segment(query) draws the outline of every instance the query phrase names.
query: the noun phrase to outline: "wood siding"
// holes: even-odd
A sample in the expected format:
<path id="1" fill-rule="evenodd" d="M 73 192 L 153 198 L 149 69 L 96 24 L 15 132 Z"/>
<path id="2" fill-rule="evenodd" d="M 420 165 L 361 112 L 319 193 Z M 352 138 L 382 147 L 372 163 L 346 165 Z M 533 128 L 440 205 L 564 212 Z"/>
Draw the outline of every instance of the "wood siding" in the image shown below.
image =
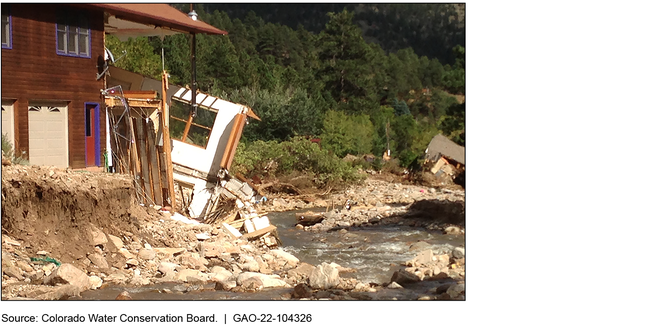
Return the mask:
<path id="1" fill-rule="evenodd" d="M 1 65 L 2 73 L 2 99 L 15 99 L 14 110 L 16 152 L 29 154 L 28 105 L 30 101 L 64 101 L 68 103 L 68 135 L 69 165 L 73 168 L 85 168 L 85 102 L 100 103 L 100 143 L 102 154 L 106 146 L 105 109 L 100 92 L 104 85 L 104 79 L 96 80 L 98 56 L 104 56 L 103 12 L 99 11 L 84 11 L 87 16 L 91 31 L 90 41 L 91 45 L 90 58 L 84 58 L 58 55 L 56 49 L 56 29 L 55 25 L 58 12 L 63 12 L 71 9 L 69 5 L 53 4 L 11 4 L 12 28 L 12 49 L 2 49 Z"/>

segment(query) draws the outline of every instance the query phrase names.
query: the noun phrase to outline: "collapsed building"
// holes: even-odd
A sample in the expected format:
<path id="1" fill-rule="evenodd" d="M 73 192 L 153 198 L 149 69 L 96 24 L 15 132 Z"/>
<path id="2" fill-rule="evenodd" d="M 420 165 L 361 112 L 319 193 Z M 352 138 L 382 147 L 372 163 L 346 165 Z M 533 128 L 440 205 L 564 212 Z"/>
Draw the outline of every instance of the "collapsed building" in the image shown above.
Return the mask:
<path id="1" fill-rule="evenodd" d="M 464 186 L 465 164 L 465 148 L 450 140 L 442 134 L 438 134 L 432 138 L 425 152 L 425 162 L 424 164 L 430 172 L 439 177 L 443 175 L 447 175 L 458 184 Z"/>

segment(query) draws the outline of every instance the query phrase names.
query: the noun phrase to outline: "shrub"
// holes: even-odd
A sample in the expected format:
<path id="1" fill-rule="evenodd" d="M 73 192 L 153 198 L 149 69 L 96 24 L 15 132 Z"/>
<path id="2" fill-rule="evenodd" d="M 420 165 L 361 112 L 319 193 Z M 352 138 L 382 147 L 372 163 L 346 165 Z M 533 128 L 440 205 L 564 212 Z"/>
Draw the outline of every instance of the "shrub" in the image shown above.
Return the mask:
<path id="1" fill-rule="evenodd" d="M 345 184 L 361 181 L 363 178 L 350 163 L 344 161 L 332 153 L 322 148 L 317 144 L 306 139 L 297 137 L 285 142 L 269 141 L 265 142 L 260 140 L 248 144 L 240 143 L 234 159 L 233 171 L 248 175 L 258 175 L 270 177 L 286 176 L 297 173 L 314 176 L 314 183 L 318 186 L 341 183 Z"/>
<path id="2" fill-rule="evenodd" d="M 17 157 L 15 156 L 15 152 L 12 144 L 9 140 L 9 139 L 6 133 L 1 135 L 1 149 L 4 156 L 8 159 L 14 164 L 28 165 L 29 163 L 28 161 L 21 157 Z"/>

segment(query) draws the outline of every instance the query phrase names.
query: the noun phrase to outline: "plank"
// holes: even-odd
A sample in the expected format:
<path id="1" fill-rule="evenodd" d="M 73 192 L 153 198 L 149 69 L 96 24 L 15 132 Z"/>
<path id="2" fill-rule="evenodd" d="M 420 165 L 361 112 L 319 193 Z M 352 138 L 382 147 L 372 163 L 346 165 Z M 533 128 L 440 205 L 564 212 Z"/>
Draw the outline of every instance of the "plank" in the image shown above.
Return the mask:
<path id="1" fill-rule="evenodd" d="M 155 134 L 153 121 L 149 120 L 148 121 L 142 120 L 145 121 L 147 132 L 146 136 L 146 140 L 148 151 L 148 159 L 150 166 L 151 178 L 153 190 L 154 200 L 155 204 L 162 206 L 163 204 L 162 192 L 160 180 L 160 169 L 158 161 L 158 156 L 157 147 L 155 144 Z"/>
<path id="2" fill-rule="evenodd" d="M 173 212 L 176 207 L 176 197 L 174 185 L 171 152 L 171 139 L 169 129 L 169 120 L 170 116 L 167 104 L 167 93 L 168 83 L 166 71 L 163 71 L 162 82 L 162 98 L 162 124 L 160 124 L 162 130 L 163 148 L 163 155 L 165 158 L 164 162 L 166 167 L 166 174 L 167 188 L 169 191 L 170 204 Z"/>
<path id="3" fill-rule="evenodd" d="M 269 226 L 255 231 L 250 233 L 244 234 L 243 237 L 249 240 L 257 238 L 262 236 L 267 233 L 274 232 L 277 228 L 276 226 L 272 225 Z"/>
<path id="4" fill-rule="evenodd" d="M 143 188 L 145 192 L 145 196 L 147 199 L 146 203 L 150 204 L 153 198 L 152 193 L 152 189 L 150 181 L 150 173 L 146 150 L 145 136 L 143 124 L 144 124 L 144 120 L 141 118 L 133 118 L 135 124 L 136 130 L 136 146 L 139 157 L 141 172 Z"/>

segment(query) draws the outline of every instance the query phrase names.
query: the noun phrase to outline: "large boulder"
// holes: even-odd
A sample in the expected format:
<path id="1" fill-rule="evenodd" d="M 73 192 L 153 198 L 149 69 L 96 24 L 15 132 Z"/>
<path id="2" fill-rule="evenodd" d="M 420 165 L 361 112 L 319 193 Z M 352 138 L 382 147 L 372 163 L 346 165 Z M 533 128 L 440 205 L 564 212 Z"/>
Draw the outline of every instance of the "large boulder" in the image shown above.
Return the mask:
<path id="1" fill-rule="evenodd" d="M 144 248 L 146 249 L 140 249 L 138 253 L 138 258 L 145 260 L 151 260 L 155 259 L 156 255 L 156 252 L 152 249 L 148 249 Z"/>
<path id="2" fill-rule="evenodd" d="M 79 288 L 82 292 L 91 288 L 91 282 L 88 276 L 82 271 L 74 266 L 70 264 L 65 263 L 53 270 L 51 274 L 44 280 L 44 283 L 50 285 L 65 284 L 69 284 Z"/>
<path id="3" fill-rule="evenodd" d="M 118 237 L 113 235 L 108 234 L 108 238 L 111 244 L 118 250 L 124 247 L 123 241 Z"/>
<path id="4" fill-rule="evenodd" d="M 414 259 L 407 262 L 407 266 L 414 266 L 416 267 L 431 264 L 437 259 L 434 256 L 433 250 L 429 249 L 429 250 L 422 251 L 418 253 L 416 257 Z"/>
<path id="5" fill-rule="evenodd" d="M 291 278 L 295 278 L 297 280 L 305 279 L 309 277 L 312 272 L 315 268 L 313 265 L 303 262 L 302 262 L 295 268 L 287 271 L 287 276 Z"/>
<path id="6" fill-rule="evenodd" d="M 293 255 L 283 250 L 279 249 L 275 249 L 270 251 L 272 255 L 279 259 L 286 261 L 287 263 L 291 268 L 296 267 L 300 260 Z"/>
<path id="7" fill-rule="evenodd" d="M 223 267 L 219 266 L 214 266 L 210 269 L 210 273 L 209 275 L 211 276 L 212 280 L 221 281 L 225 281 L 230 279 L 233 275 L 229 270 Z"/>
<path id="8" fill-rule="evenodd" d="M 89 255 L 88 254 L 88 259 L 99 268 L 101 269 L 105 269 L 109 268 L 109 266 L 107 260 L 101 255 L 97 253 L 93 253 Z"/>
<path id="9" fill-rule="evenodd" d="M 108 239 L 106 236 L 100 229 L 93 225 L 91 225 L 89 229 L 89 235 L 91 243 L 94 246 L 103 246 L 107 244 L 108 243 Z"/>
<path id="10" fill-rule="evenodd" d="M 455 247 L 452 253 L 453 257 L 457 259 L 461 259 L 465 257 L 465 248 L 461 247 Z"/>
<path id="11" fill-rule="evenodd" d="M 398 284 L 402 285 L 410 283 L 413 283 L 421 281 L 420 277 L 415 274 L 404 269 L 400 269 L 400 270 L 395 271 L 391 279 L 391 282 L 395 282 Z"/>
<path id="12" fill-rule="evenodd" d="M 286 287 L 288 284 L 282 280 L 281 276 L 275 275 L 269 275 L 253 272 L 242 272 L 237 278 L 237 284 L 243 286 L 256 281 L 254 280 L 259 280 L 263 288 L 280 287 Z"/>
<path id="13" fill-rule="evenodd" d="M 337 286 L 339 282 L 339 270 L 337 269 L 337 265 L 330 263 L 323 263 L 317 266 L 316 266 L 309 276 L 309 286 L 316 289 L 327 289 L 332 288 Z"/>
<path id="14" fill-rule="evenodd" d="M 158 266 L 158 271 L 160 271 L 165 276 L 166 276 L 174 272 L 179 266 L 180 265 L 171 262 L 165 261 L 161 261 Z"/>

